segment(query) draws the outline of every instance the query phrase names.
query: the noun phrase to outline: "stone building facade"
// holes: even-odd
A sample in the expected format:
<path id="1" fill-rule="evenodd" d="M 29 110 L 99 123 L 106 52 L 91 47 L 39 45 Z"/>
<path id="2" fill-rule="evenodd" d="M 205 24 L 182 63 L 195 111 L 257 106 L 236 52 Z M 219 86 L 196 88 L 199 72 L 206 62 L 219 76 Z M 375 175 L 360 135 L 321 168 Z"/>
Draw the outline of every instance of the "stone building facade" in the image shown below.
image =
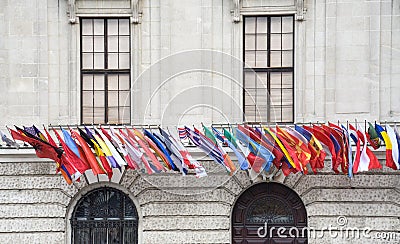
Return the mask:
<path id="1" fill-rule="evenodd" d="M 278 16 L 291 18 L 294 26 L 286 33 L 282 24 L 280 49 L 283 64 L 283 52 L 292 53 L 291 67 L 279 67 L 279 72 L 291 72 L 293 84 L 290 88 L 278 88 L 291 90 L 288 105 L 280 99 L 280 110 L 288 106 L 293 116 L 287 121 L 298 122 L 373 120 L 395 122 L 400 121 L 400 27 L 400 0 L 357 1 L 321 0 L 204 0 L 200 1 L 122 0 L 107 1 L 77 0 L 50 0 L 14 1 L 0 0 L 0 84 L 4 87 L 0 91 L 0 125 L 21 124 L 82 124 L 84 117 L 84 75 L 92 75 L 92 70 L 84 68 L 83 24 L 85 20 L 106 19 L 106 25 L 111 25 L 112 19 L 129 20 L 128 34 L 117 33 L 119 40 L 129 36 L 129 50 L 125 52 L 118 46 L 117 55 L 129 54 L 129 67 L 111 71 L 120 76 L 129 76 L 129 103 L 122 105 L 130 108 L 129 124 L 171 124 L 201 122 L 210 123 L 243 122 L 242 111 L 246 103 L 242 85 L 245 71 L 232 64 L 241 61 L 257 66 L 256 60 L 246 59 L 246 50 L 257 52 L 247 46 L 246 35 L 251 28 L 251 21 L 263 20 L 269 24 Z M 93 190 L 107 187 L 118 190 L 130 198 L 137 211 L 137 243 L 235 243 L 244 233 L 233 226 L 235 209 L 246 194 L 259 186 L 267 187 L 272 182 L 301 200 L 300 205 L 306 213 L 306 226 L 315 228 L 317 235 L 325 234 L 322 238 L 308 236 L 308 243 L 400 243 L 400 187 L 399 172 L 387 169 L 360 174 L 351 179 L 331 172 L 328 158 L 326 168 L 317 175 L 291 175 L 285 178 L 280 173 L 270 178 L 261 177 L 251 178 L 244 170 L 229 176 L 196 149 L 189 148 L 195 157 L 202 161 L 208 171 L 208 177 L 197 179 L 192 175 L 184 177 L 175 173 L 147 175 L 132 171 L 118 174 L 110 181 L 88 177 L 69 187 L 55 171 L 54 162 L 36 158 L 32 149 L 9 149 L 2 147 L 0 153 L 0 241 L 6 243 L 73 243 L 72 216 L 81 199 Z M 326 228 L 330 226 L 339 227 L 338 217 L 347 222 L 343 226 L 362 229 L 369 228 L 372 238 L 331 238 Z M 305 243 L 306 240 L 266 239 L 266 243 Z M 171 72 L 164 78 L 165 67 L 157 65 L 174 61 L 174 57 L 183 58 L 172 65 Z M 283 49 L 283 34 L 294 39 L 288 50 Z M 236 83 L 224 76 L 214 75 L 219 72 L 232 76 Z M 198 73 L 196 69 L 205 69 L 218 72 Z M 268 24 L 268 36 L 273 37 L 272 25 Z M 380 163 L 384 162 L 384 152 L 379 151 Z M 90 52 L 95 57 L 96 51 L 89 46 Z M 270 73 L 269 67 L 259 72 Z M 222 90 L 227 98 L 220 98 Z M 190 92 L 191 87 L 201 88 Z M 196 104 L 206 104 L 197 109 Z M 230 57 L 228 62 L 219 62 Z M 96 35 L 92 29 L 93 40 Z M 200 61 L 195 58 L 199 53 Z"/>

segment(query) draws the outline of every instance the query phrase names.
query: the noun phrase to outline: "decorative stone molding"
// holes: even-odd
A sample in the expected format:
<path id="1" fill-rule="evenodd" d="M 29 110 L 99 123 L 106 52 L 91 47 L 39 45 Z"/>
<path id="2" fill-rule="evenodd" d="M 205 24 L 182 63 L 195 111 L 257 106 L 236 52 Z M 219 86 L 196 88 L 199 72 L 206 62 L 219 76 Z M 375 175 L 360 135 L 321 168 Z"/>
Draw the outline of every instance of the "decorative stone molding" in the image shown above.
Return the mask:
<path id="1" fill-rule="evenodd" d="M 296 20 L 301 21 L 305 20 L 304 19 L 304 14 L 306 11 L 306 9 L 304 7 L 304 0 L 297 0 L 296 8 L 297 6 L 296 13 Z"/>
<path id="2" fill-rule="evenodd" d="M 132 15 L 131 19 L 131 23 L 138 24 L 139 22 L 139 0 L 131 0 Z"/>
<path id="3" fill-rule="evenodd" d="M 131 15 L 132 13 L 131 19 L 131 23 L 138 24 L 140 21 L 139 2 L 139 0 L 131 0 Z M 69 23 L 74 24 L 78 22 L 77 18 L 76 17 L 76 0 L 68 0 L 68 9 L 67 13 L 69 18 Z"/>
<path id="4" fill-rule="evenodd" d="M 68 0 L 68 11 L 69 23 L 73 24 L 77 23 L 76 14 L 76 9 L 75 4 L 76 0 Z"/>
<path id="5" fill-rule="evenodd" d="M 240 0 L 233 0 L 233 7 L 234 5 L 233 12 L 233 22 L 236 23 L 240 22 Z"/>

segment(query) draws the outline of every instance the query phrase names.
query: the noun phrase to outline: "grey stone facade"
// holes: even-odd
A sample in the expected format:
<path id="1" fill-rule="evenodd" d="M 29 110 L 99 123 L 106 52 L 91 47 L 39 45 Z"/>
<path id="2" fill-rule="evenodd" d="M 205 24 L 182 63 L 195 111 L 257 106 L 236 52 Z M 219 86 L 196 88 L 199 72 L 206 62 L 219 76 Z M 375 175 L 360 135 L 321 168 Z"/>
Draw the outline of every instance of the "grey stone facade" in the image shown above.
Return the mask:
<path id="1" fill-rule="evenodd" d="M 132 80 L 161 59 L 176 53 L 194 49 L 204 49 L 222 52 L 243 61 L 243 15 L 295 14 L 295 122 L 374 120 L 400 121 L 400 0 L 201 0 L 116 0 L 112 1 L 100 0 L 0 0 L 0 127 L 12 124 L 80 124 L 79 22 L 79 17 L 98 16 L 131 17 Z M 60 175 L 56 175 L 54 162 L 37 159 L 31 149 L 16 150 L 0 149 L 0 243 L 71 243 L 71 227 L 69 222 L 74 206 L 83 194 L 95 188 L 107 185 L 122 190 L 132 198 L 139 213 L 139 243 L 231 243 L 231 211 L 236 200 L 244 190 L 252 185 L 266 180 L 259 177 L 253 181 L 241 170 L 231 178 L 211 161 L 205 162 L 209 177 L 197 179 L 192 175 L 186 177 L 173 173 L 148 176 L 129 171 L 113 178 L 111 182 L 89 178 L 69 187 Z M 334 174 L 329 168 L 329 159 L 325 170 L 317 175 L 291 175 L 285 178 L 281 175 L 272 179 L 291 188 L 299 195 L 306 206 L 309 226 L 317 229 L 319 234 L 329 224 L 336 225 L 338 217 L 345 216 L 349 227 L 371 228 L 371 235 L 400 231 L 400 173 L 389 169 L 359 174 L 350 180 L 347 176 Z M 233 83 L 211 75 L 194 75 L 175 78 L 182 86 L 171 85 L 163 88 L 153 102 L 150 114 L 143 109 L 160 81 L 157 73 L 150 81 L 138 83 L 132 88 L 132 122 L 140 124 L 145 116 L 148 123 L 159 124 L 169 100 L 182 90 L 195 85 L 210 85 L 226 90 L 234 102 L 242 103 L 242 92 Z M 326 234 L 322 239 L 310 238 L 309 243 L 400 243 L 400 235 L 398 240 L 328 238 Z M 189 115 L 189 121 L 219 122 L 216 113 L 205 110 L 200 110 Z M 200 93 L 195 97 L 183 97 L 201 103 L 207 98 L 218 103 L 218 92 L 205 97 Z M 236 118 L 229 102 L 224 112 L 227 117 Z M 380 162 L 384 164 L 383 152 L 380 152 Z M 180 113 L 171 116 L 178 118 Z"/>
<path id="2" fill-rule="evenodd" d="M 254 184 L 265 181 L 260 177 L 252 181 L 244 171 L 239 171 L 231 177 L 225 174 L 222 169 L 211 162 L 204 162 L 209 172 L 208 177 L 197 179 L 192 175 L 184 177 L 177 173 L 168 173 L 147 175 L 127 170 L 116 183 L 102 181 L 88 184 L 85 180 L 69 187 L 60 176 L 54 174 L 55 166 L 53 162 L 35 159 L 30 151 L 25 158 L 13 159 L 10 152 L 1 156 L 0 171 L 0 241 L 4 243 L 71 243 L 71 228 L 69 220 L 75 205 L 82 195 L 93 189 L 104 186 L 110 186 L 121 190 L 129 195 L 136 205 L 139 215 L 139 243 L 231 243 L 231 214 L 234 203 L 243 191 Z M 344 175 L 337 175 L 330 171 L 328 159 L 325 170 L 316 175 L 304 175 L 276 176 L 273 181 L 280 182 L 291 188 L 300 196 L 306 207 L 308 218 L 308 226 L 316 229 L 315 235 L 320 236 L 322 230 L 330 225 L 337 226 L 337 218 L 344 215 L 347 220 L 347 227 L 363 229 L 369 227 L 371 236 L 380 233 L 398 233 L 400 226 L 400 208 L 398 204 L 400 197 L 400 174 L 384 167 L 382 171 L 370 172 L 357 175 L 351 179 Z M 310 237 L 308 243 L 398 243 L 400 240 L 358 238 L 331 238 L 326 231 L 324 238 Z M 201 155 L 196 149 L 194 155 Z"/>

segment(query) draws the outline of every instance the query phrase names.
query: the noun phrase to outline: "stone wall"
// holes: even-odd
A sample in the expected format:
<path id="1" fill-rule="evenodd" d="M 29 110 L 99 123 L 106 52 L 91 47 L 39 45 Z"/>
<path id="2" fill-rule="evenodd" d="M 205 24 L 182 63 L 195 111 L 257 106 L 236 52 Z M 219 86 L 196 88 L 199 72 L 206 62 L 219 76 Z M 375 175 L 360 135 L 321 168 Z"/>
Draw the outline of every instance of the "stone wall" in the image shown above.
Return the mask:
<path id="1" fill-rule="evenodd" d="M 55 164 L 51 162 L 35 158 L 31 151 L 12 152 L 2 149 L 0 156 L 0 242 L 9 243 L 70 243 L 70 228 L 69 219 L 76 203 L 83 194 L 97 187 L 108 185 L 122 190 L 131 196 L 138 209 L 139 217 L 139 243 L 230 243 L 231 236 L 230 227 L 230 217 L 234 202 L 243 191 L 254 183 L 263 181 L 260 177 L 252 181 L 245 172 L 239 171 L 231 177 L 227 176 L 222 168 L 209 161 L 203 162 L 209 173 L 208 177 L 197 179 L 192 175 L 184 177 L 177 173 L 167 173 L 152 175 L 141 174 L 133 171 L 126 171 L 119 180 L 115 178 L 116 184 L 102 181 L 88 185 L 84 180 L 76 185 L 68 186 L 60 175 L 55 175 Z M 274 181 L 282 182 L 299 194 L 307 209 L 309 227 L 321 230 L 329 225 L 337 226 L 337 217 L 346 216 L 349 227 L 368 228 L 372 230 L 371 235 L 378 232 L 393 232 L 399 230 L 400 220 L 400 173 L 386 168 L 380 171 L 357 174 L 351 181 L 346 175 L 335 175 L 329 169 L 329 161 L 325 169 L 317 175 L 291 175 L 286 178 L 279 176 L 275 177 Z M 368 239 L 354 240 L 330 239 L 327 232 L 324 239 L 311 238 L 309 243 L 397 243 Z M 198 157 L 202 154 L 197 152 L 193 153 Z"/>
<path id="2" fill-rule="evenodd" d="M 295 35 L 295 118 L 296 122 L 350 120 L 359 119 L 399 121 L 400 109 L 399 85 L 400 43 L 400 0 L 361 1 L 357 0 L 341 1 L 304 1 L 304 12 L 298 8 L 303 1 L 283 0 L 247 0 L 239 2 L 241 15 L 296 14 Z M 0 0 L 0 83 L 1 87 L 0 114 L 7 115 L 0 118 L 0 125 L 34 123 L 71 124 L 80 123 L 79 16 L 132 16 L 131 1 L 98 1 L 77 0 L 74 8 L 77 19 L 74 23 L 69 23 L 71 9 L 67 3 L 75 1 L 36 0 L 27 2 L 22 0 L 9 1 Z M 242 61 L 243 41 L 243 21 L 233 22 L 232 12 L 235 8 L 234 1 L 217 0 L 203 1 L 183 1 L 139 0 L 140 20 L 138 24 L 132 23 L 132 83 L 143 72 L 163 58 L 183 51 L 205 49 L 224 53 Z M 152 77 L 132 87 L 133 106 L 132 121 L 141 123 L 144 115 L 148 122 L 158 124 L 164 117 L 182 117 L 188 121 L 219 122 L 224 119 L 219 112 L 204 108 L 190 110 L 186 117 L 179 113 L 183 104 L 172 100 L 179 97 L 184 101 L 194 101 L 198 104 L 208 103 L 222 108 L 222 113 L 233 120 L 237 117 L 233 105 L 241 108 L 242 90 L 229 79 L 206 72 L 193 72 L 173 77 L 169 83 L 162 86 L 152 99 L 147 112 L 143 110 L 149 103 L 149 97 L 161 86 L 160 73 L 155 72 Z M 231 100 L 227 103 L 222 99 L 219 91 L 224 91 Z M 202 86 L 193 93 L 185 93 L 185 89 L 196 86 Z M 169 104 L 175 105 L 169 114 L 163 113 Z M 220 62 L 217 56 L 209 62 Z"/>

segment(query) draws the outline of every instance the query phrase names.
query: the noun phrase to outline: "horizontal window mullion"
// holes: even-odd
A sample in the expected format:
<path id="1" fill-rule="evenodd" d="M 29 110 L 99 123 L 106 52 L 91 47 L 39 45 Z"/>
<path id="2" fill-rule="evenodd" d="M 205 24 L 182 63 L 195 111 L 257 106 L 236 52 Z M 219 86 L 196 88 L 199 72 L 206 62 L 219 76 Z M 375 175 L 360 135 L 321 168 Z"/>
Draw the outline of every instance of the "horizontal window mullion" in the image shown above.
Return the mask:
<path id="1" fill-rule="evenodd" d="M 246 72 L 250 71 L 259 72 L 293 72 L 294 70 L 294 68 L 292 67 L 284 67 L 268 68 L 247 68 L 247 67 L 243 69 Z"/>
<path id="2" fill-rule="evenodd" d="M 130 74 L 130 70 L 129 69 L 126 69 L 122 70 L 81 70 L 82 74 Z"/>

